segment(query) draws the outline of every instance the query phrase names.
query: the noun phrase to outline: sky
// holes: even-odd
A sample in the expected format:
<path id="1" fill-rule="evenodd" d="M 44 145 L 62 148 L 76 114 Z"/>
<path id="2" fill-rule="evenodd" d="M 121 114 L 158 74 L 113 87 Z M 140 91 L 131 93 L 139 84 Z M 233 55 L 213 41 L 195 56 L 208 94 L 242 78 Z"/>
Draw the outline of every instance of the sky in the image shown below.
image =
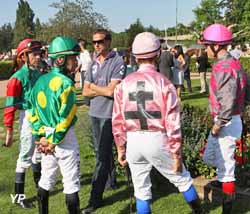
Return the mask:
<path id="1" fill-rule="evenodd" d="M 201 0 L 92 0 L 93 6 L 94 11 L 98 12 L 104 15 L 108 20 L 108 24 L 111 30 L 117 32 L 121 32 L 128 28 L 129 28 L 130 24 L 135 23 L 136 19 L 139 18 L 143 25 L 147 27 L 151 25 L 162 30 L 166 28 L 175 26 L 176 20 L 176 1 L 178 6 L 178 10 L 177 17 L 178 23 L 189 24 L 194 18 L 193 9 L 200 5 Z M 57 10 L 49 6 L 54 2 L 58 2 L 61 0 L 27 0 L 30 6 L 35 14 L 35 18 L 38 17 L 42 23 L 48 22 L 49 18 L 53 18 L 53 17 Z M 2 3 L 0 9 L 0 26 L 6 23 L 10 23 L 14 25 L 15 21 L 16 11 L 18 4 L 18 0 L 0 0 Z"/>

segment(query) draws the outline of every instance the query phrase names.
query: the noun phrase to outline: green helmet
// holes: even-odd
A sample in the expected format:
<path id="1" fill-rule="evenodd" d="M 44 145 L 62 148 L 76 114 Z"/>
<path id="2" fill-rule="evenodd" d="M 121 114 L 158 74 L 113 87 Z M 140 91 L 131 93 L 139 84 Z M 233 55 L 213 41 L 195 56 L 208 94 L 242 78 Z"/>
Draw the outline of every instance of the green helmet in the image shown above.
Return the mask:
<path id="1" fill-rule="evenodd" d="M 54 59 L 61 57 L 72 55 L 78 55 L 80 52 L 80 48 L 76 41 L 68 37 L 64 37 L 60 36 L 62 37 L 57 37 L 53 40 L 49 46 L 48 53 L 48 57 Z"/>

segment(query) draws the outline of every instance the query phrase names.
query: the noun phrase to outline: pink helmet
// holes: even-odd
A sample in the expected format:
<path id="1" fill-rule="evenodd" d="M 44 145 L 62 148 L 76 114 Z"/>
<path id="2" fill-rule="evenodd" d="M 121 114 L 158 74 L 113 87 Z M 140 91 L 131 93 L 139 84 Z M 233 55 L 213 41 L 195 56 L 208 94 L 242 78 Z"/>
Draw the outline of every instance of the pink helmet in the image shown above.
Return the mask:
<path id="1" fill-rule="evenodd" d="M 160 41 L 153 33 L 147 32 L 142 32 L 144 33 L 139 33 L 135 38 L 132 45 L 132 52 L 134 56 L 138 59 L 145 59 L 152 58 L 158 54 L 160 50 Z"/>
<path id="2" fill-rule="evenodd" d="M 203 33 L 203 44 L 211 44 L 226 45 L 231 43 L 232 39 L 232 34 L 230 30 L 225 26 L 221 24 L 212 24 L 205 29 Z"/>

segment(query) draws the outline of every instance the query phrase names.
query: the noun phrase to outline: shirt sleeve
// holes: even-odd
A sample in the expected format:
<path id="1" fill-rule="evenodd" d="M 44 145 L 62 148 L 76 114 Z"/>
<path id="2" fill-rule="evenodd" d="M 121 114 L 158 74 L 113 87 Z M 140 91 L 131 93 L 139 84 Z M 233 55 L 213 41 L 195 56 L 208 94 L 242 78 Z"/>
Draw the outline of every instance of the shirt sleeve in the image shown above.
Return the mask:
<path id="1" fill-rule="evenodd" d="M 123 146 L 125 143 L 126 145 L 126 136 L 125 125 L 125 121 L 124 116 L 122 112 L 122 84 L 119 84 L 116 88 L 114 92 L 114 100 L 112 118 L 112 129 L 115 142 L 117 146 Z"/>
<path id="2" fill-rule="evenodd" d="M 182 137 L 181 133 L 180 112 L 180 108 L 176 92 L 173 85 L 169 86 L 165 89 L 166 110 L 165 117 L 165 126 L 168 139 L 168 147 L 171 153 L 175 154 L 178 156 L 182 155 L 181 154 L 181 145 Z"/>
<path id="3" fill-rule="evenodd" d="M 237 94 L 237 79 L 232 76 L 230 72 L 217 72 L 215 76 L 215 80 L 217 85 L 217 90 L 215 94 L 216 98 L 216 99 L 219 103 L 220 107 L 218 114 L 218 121 L 215 123 L 221 126 L 224 126 L 227 122 L 231 120 L 233 111 L 233 109 Z"/>
<path id="4" fill-rule="evenodd" d="M 60 99 L 61 107 L 60 105 L 59 116 L 58 121 L 56 126 L 52 132 L 45 138 L 47 138 L 49 143 L 55 144 L 59 144 L 63 140 L 73 121 L 76 121 L 76 109 L 77 111 L 76 100 L 75 90 L 74 86 L 70 86 L 66 88 L 65 88 L 58 99 Z"/>
<path id="5" fill-rule="evenodd" d="M 22 105 L 21 101 L 22 89 L 22 85 L 21 81 L 16 78 L 11 78 L 9 82 L 8 83 L 7 87 L 6 102 L 6 106 L 4 110 L 4 123 L 7 128 L 8 129 L 12 129 L 13 125 L 14 118 L 15 116 L 15 111 L 19 108 L 17 107 Z"/>
<path id="6" fill-rule="evenodd" d="M 111 80 L 122 80 L 124 78 L 126 69 L 124 63 L 122 59 L 119 59 L 116 65 L 113 70 L 111 78 Z"/>

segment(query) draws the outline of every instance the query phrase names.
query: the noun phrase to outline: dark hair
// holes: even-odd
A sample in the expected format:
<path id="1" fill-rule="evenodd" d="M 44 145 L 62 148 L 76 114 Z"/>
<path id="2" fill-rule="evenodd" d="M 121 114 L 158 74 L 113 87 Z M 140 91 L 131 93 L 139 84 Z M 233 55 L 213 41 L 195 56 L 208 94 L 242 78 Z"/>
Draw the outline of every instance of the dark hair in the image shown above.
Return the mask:
<path id="1" fill-rule="evenodd" d="M 180 55 L 184 56 L 184 54 L 183 49 L 181 45 L 177 45 L 173 47 L 175 48 L 174 49 L 177 51 L 175 55 L 177 57 Z"/>
<path id="2" fill-rule="evenodd" d="M 80 43 L 85 49 L 87 45 L 87 40 L 80 38 L 77 40 L 79 44 Z"/>
<path id="3" fill-rule="evenodd" d="M 22 67 L 24 63 L 21 59 L 16 56 L 18 55 L 15 55 L 13 59 L 12 67 L 11 70 L 11 74 L 13 74 Z"/>
<path id="4" fill-rule="evenodd" d="M 97 34 L 101 34 L 105 35 L 105 40 L 107 40 L 111 41 L 112 39 L 111 33 L 107 30 L 105 29 L 97 29 L 93 34 L 93 35 Z"/>

